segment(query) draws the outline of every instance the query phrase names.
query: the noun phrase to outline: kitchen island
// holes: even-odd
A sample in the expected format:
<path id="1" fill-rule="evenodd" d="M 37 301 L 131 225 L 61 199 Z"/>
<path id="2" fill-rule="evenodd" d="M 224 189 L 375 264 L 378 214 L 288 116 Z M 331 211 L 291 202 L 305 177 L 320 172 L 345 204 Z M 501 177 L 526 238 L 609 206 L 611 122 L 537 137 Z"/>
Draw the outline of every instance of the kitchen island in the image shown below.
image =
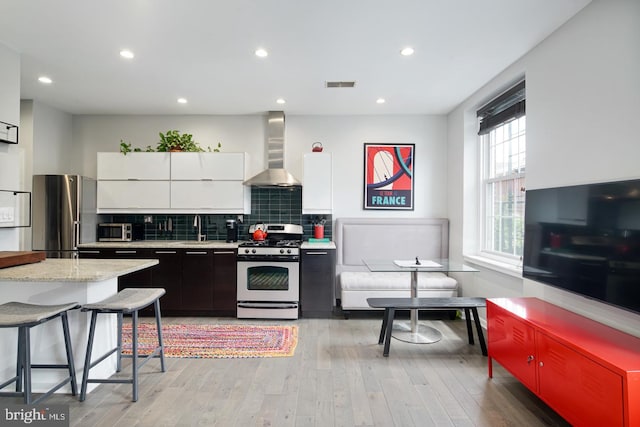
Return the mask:
<path id="1" fill-rule="evenodd" d="M 58 304 L 71 302 L 82 304 L 97 302 L 118 292 L 118 277 L 127 274 L 154 266 L 159 262 L 153 259 L 46 259 L 41 262 L 0 269 L 0 304 L 12 301 L 16 301 L 35 304 Z M 32 328 L 32 363 L 64 363 L 65 357 L 64 342 L 59 320 L 55 320 Z M 81 381 L 87 342 L 89 317 L 79 310 L 74 310 L 69 313 L 70 331 L 78 380 Z M 14 376 L 17 346 L 17 328 L 0 330 L 0 381 Z M 95 354 L 100 354 L 116 346 L 116 316 L 105 316 L 98 321 L 96 336 L 100 338 L 94 343 Z M 62 378 L 63 373 L 56 370 L 36 370 L 33 374 L 33 390 L 38 393 L 48 389 Z M 105 361 L 92 371 L 92 375 L 111 376 L 115 371 L 115 354 L 110 361 Z M 62 387 L 63 392 L 70 392 L 70 386 Z"/>

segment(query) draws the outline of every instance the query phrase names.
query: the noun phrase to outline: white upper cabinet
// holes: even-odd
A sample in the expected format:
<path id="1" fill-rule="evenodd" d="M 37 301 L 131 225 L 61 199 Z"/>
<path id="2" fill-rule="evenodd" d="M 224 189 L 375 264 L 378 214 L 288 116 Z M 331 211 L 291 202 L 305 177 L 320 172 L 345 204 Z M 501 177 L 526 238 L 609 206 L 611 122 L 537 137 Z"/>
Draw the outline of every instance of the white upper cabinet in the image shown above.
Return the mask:
<path id="1" fill-rule="evenodd" d="M 175 211 L 182 211 L 186 213 L 192 212 L 229 213 L 242 213 L 246 211 L 247 193 L 241 181 L 171 181 L 171 208 Z"/>
<path id="2" fill-rule="evenodd" d="M 302 208 L 303 214 L 332 214 L 332 157 L 331 153 L 308 153 L 304 155 L 303 172 L 302 203 Z"/>
<path id="3" fill-rule="evenodd" d="M 190 153 L 128 153 L 126 156 L 120 153 L 98 153 L 97 164 L 98 188 L 98 213 L 246 213 L 250 213 L 250 188 L 242 185 L 245 178 L 246 153 Z"/>
<path id="4" fill-rule="evenodd" d="M 97 180 L 169 180 L 171 171 L 169 153 L 130 153 L 123 155 L 122 153 L 108 152 L 97 153 Z"/>
<path id="5" fill-rule="evenodd" d="M 146 181 L 136 180 L 132 181 L 104 180 L 97 183 L 97 203 L 98 213 L 139 212 L 137 211 L 152 212 L 161 212 L 170 209 L 170 181 Z"/>
<path id="6" fill-rule="evenodd" d="M 245 153 L 171 153 L 171 180 L 238 180 L 243 181 L 245 178 Z"/>

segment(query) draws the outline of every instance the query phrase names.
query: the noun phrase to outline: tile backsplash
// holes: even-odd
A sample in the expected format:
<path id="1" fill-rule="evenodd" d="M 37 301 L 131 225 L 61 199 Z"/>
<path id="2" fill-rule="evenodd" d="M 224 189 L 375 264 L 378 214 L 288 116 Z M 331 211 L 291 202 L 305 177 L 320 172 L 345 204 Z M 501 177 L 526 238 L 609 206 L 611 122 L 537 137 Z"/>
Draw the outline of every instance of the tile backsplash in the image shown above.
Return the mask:
<path id="1" fill-rule="evenodd" d="M 262 222 L 267 223 L 284 223 L 299 224 L 303 226 L 304 241 L 313 236 L 313 225 L 325 218 L 324 231 L 324 237 L 332 239 L 332 215 L 302 215 L 302 187 L 282 188 L 265 188 L 253 187 L 251 193 L 251 215 L 242 215 L 243 223 L 239 225 L 239 240 L 246 240 L 248 236 L 248 229 L 249 225 Z M 146 217 L 151 217 L 152 221 L 145 224 L 145 240 L 196 240 L 197 230 L 194 226 L 194 214 L 119 214 L 115 215 L 101 215 L 101 222 L 120 222 L 143 223 Z M 202 214 L 202 232 L 207 235 L 207 240 L 226 240 L 226 219 L 237 219 L 238 215 L 234 214 Z"/>

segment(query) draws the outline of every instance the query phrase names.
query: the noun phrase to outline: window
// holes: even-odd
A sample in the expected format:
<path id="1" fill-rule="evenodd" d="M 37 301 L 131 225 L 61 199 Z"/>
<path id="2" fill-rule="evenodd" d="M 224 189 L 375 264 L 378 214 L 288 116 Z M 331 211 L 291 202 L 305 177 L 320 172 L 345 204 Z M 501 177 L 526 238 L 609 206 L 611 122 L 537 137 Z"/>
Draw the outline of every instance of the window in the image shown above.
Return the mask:
<path id="1" fill-rule="evenodd" d="M 481 234 L 481 253 L 498 258 L 511 263 L 519 263 L 523 253 L 524 233 L 526 145 L 525 87 L 523 80 L 479 110 L 480 126 L 479 136 L 482 149 L 481 181 L 482 185 Z"/>

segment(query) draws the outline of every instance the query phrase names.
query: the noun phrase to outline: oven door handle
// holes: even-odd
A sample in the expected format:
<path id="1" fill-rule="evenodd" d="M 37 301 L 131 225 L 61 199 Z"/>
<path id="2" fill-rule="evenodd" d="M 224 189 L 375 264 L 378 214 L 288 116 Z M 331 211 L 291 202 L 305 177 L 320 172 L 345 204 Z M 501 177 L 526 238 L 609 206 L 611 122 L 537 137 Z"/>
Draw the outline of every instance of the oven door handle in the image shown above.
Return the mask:
<path id="1" fill-rule="evenodd" d="M 271 309 L 287 309 L 298 308 L 298 305 L 294 303 L 238 303 L 236 307 L 245 308 L 250 308 Z"/>

